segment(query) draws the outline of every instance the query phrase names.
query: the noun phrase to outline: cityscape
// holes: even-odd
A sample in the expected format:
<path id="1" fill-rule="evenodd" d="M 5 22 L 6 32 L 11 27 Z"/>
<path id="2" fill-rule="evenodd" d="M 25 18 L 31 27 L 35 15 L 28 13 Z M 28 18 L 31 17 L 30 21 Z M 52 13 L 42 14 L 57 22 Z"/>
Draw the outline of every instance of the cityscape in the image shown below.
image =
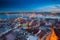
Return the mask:
<path id="1" fill-rule="evenodd" d="M 60 31 L 59 33 L 60 29 L 60 13 L 52 12 L 13 12 L 11 13 L 0 13 L 0 40 L 60 40 Z"/>
<path id="2" fill-rule="evenodd" d="M 60 0 L 0 0 L 0 40 L 60 40 Z"/>

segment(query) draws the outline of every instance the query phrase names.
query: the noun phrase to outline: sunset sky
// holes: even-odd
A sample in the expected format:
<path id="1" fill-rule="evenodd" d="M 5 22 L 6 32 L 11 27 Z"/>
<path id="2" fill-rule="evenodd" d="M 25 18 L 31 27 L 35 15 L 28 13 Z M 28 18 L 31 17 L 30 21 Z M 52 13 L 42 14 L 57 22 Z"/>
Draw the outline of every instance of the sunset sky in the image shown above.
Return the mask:
<path id="1" fill-rule="evenodd" d="M 56 8 L 56 10 L 60 10 L 60 0 L 0 0 L 0 12 L 17 12 L 15 11 L 22 12 L 32 12 L 30 11 L 34 12 L 39 11 L 39 12 L 41 11 L 45 12 L 44 11 L 50 12 L 48 11 L 54 11 Z"/>

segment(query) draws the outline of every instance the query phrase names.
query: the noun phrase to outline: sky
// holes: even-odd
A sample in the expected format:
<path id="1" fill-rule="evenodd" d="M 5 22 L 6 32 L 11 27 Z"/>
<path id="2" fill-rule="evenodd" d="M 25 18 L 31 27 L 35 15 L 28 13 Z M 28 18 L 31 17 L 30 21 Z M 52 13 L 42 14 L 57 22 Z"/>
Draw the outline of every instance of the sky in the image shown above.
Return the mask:
<path id="1" fill-rule="evenodd" d="M 0 0 L 0 12 L 34 12 L 38 11 L 36 12 L 40 11 L 38 12 L 44 11 L 42 12 L 47 11 L 52 11 L 50 10 L 54 11 L 56 8 L 56 10 L 60 10 L 60 0 Z"/>

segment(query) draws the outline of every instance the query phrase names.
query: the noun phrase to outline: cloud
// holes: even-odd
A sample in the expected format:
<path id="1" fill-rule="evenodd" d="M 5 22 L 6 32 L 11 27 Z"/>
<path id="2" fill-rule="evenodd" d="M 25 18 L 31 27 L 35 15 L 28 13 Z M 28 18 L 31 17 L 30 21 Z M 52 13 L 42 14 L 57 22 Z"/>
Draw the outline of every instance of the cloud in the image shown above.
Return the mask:
<path id="1" fill-rule="evenodd" d="M 60 5 L 52 5 L 50 6 L 46 6 L 39 8 L 38 8 L 34 11 L 41 12 L 50 12 L 55 11 L 59 12 L 60 10 Z"/>

